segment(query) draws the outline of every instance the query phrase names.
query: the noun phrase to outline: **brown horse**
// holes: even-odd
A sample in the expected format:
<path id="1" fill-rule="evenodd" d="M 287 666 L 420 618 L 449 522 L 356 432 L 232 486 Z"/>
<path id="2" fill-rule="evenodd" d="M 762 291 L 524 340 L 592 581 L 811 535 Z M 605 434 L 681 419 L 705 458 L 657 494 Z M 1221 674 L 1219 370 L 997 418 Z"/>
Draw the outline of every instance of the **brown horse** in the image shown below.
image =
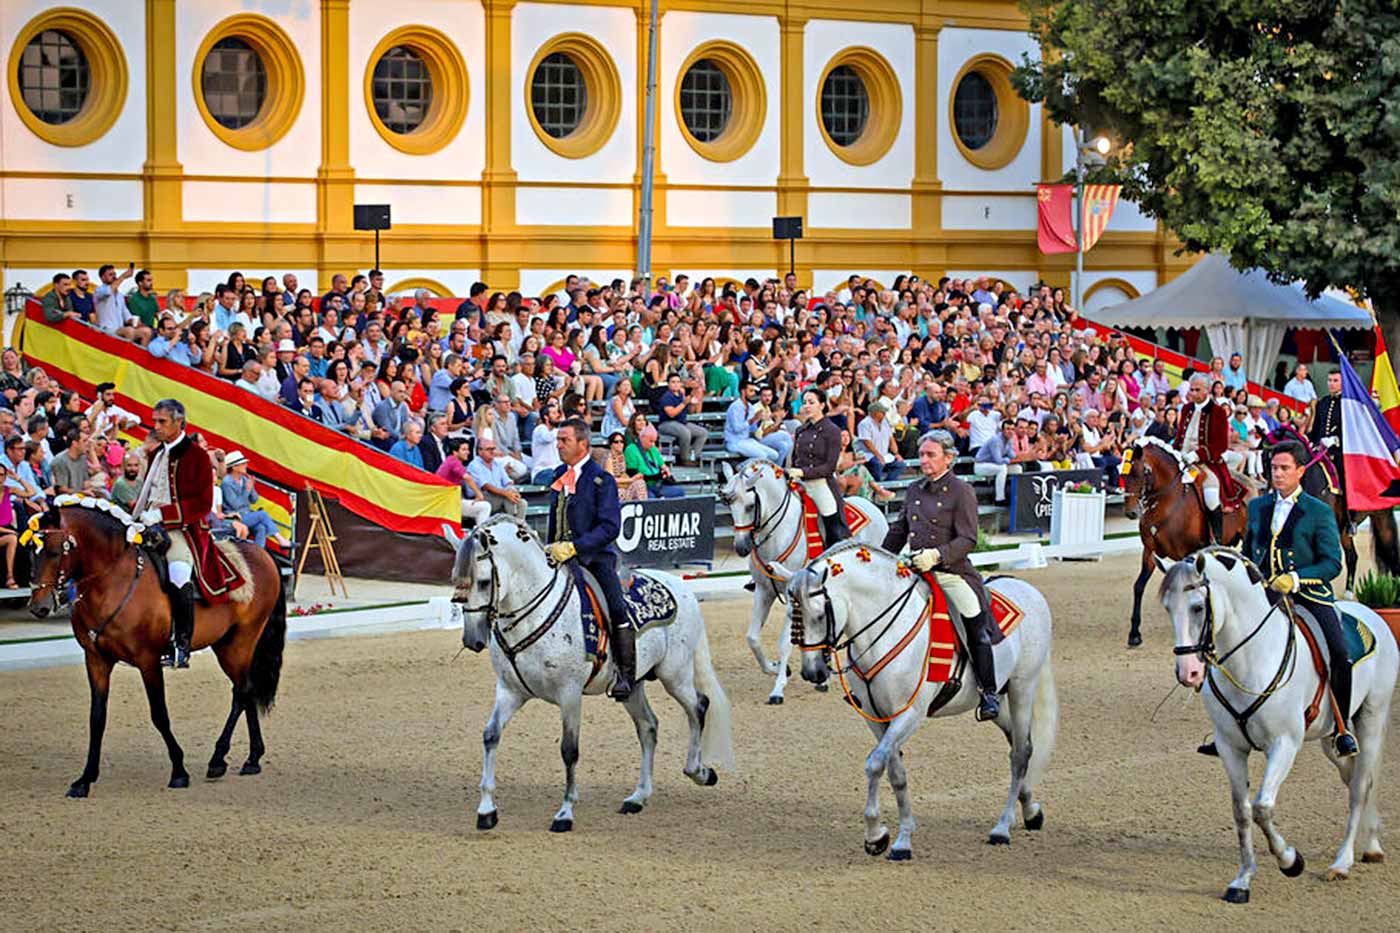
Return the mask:
<path id="1" fill-rule="evenodd" d="M 128 525 L 94 506 L 68 505 L 49 510 L 38 524 L 30 612 L 43 619 L 57 608 L 57 595 L 73 582 L 76 592 L 71 604 L 71 623 L 75 637 L 84 650 L 91 695 L 88 754 L 85 769 L 67 790 L 67 797 L 84 798 L 98 777 L 111 673 L 116 662 L 126 662 L 141 671 L 153 723 L 166 743 L 172 767 L 169 788 L 189 786 L 181 749 L 171 730 L 164 692 L 161 656 L 170 642 L 170 605 L 147 551 L 127 541 Z M 286 629 L 285 599 L 278 570 L 266 551 L 241 541 L 237 549 L 248 570 L 243 574 L 252 592 L 245 598 L 197 608 L 192 649 L 210 646 L 233 685 L 231 711 L 208 764 L 208 779 L 223 777 L 232 734 L 240 716 L 246 715 L 250 745 L 249 756 L 240 773 L 259 774 L 264 747 L 257 712 L 270 709 L 278 688 Z"/>
<path id="2" fill-rule="evenodd" d="M 1125 516 L 1138 521 L 1143 550 L 1141 570 L 1133 585 L 1134 599 L 1128 646 L 1140 646 L 1141 602 L 1148 582 L 1157 566 L 1157 555 L 1175 562 L 1211 543 L 1211 534 L 1204 501 L 1198 486 L 1185 480 L 1177 453 L 1165 443 L 1153 438 L 1136 440 L 1124 469 Z M 1224 514 L 1223 531 L 1226 540 L 1218 543 L 1234 546 L 1242 538 L 1247 522 L 1247 510 L 1242 506 Z"/>

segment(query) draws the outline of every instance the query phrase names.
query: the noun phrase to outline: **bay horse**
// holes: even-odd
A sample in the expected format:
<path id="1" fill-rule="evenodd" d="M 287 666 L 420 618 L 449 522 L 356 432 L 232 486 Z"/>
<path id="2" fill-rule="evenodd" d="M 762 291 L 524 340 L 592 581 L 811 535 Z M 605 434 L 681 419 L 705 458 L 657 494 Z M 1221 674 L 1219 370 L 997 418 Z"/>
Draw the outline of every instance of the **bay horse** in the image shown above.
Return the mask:
<path id="1" fill-rule="evenodd" d="M 1400 538 L 1393 510 L 1389 508 L 1365 512 L 1348 510 L 1344 489 L 1333 493 L 1327 464 L 1322 463 L 1327 454 L 1314 446 L 1294 425 L 1284 424 L 1270 432 L 1265 439 L 1265 473 L 1268 474 L 1271 449 L 1287 440 L 1302 443 L 1309 459 L 1302 481 L 1304 491 L 1326 503 L 1332 510 L 1337 523 L 1346 565 L 1345 595 L 1350 598 L 1354 589 L 1358 559 L 1354 538 L 1355 524 L 1363 518 L 1370 518 L 1373 554 L 1376 565 L 1392 576 L 1400 576 Z"/>
<path id="2" fill-rule="evenodd" d="M 161 657 L 171 640 L 170 604 L 148 553 L 139 543 L 143 526 L 109 501 L 69 495 L 56 498 L 56 507 L 31 521 L 30 531 L 36 550 L 29 610 L 37 618 L 46 618 L 57 608 L 58 594 L 73 584 L 77 592 L 70 605 L 72 630 L 84 653 L 90 689 L 89 747 L 84 771 L 68 788 L 67 797 L 84 798 L 98 778 L 112 667 L 122 661 L 140 670 L 150 708 L 151 721 L 165 742 L 171 763 L 170 788 L 189 787 L 182 751 L 171 730 L 164 689 Z M 233 685 L 231 710 L 207 767 L 208 780 L 224 776 L 232 732 L 241 717 L 246 715 L 250 749 L 240 774 L 258 774 L 265 749 L 257 716 L 274 703 L 280 677 L 286 629 L 286 609 L 280 574 L 268 552 L 248 542 L 236 542 L 233 558 L 246 582 L 229 602 L 216 605 L 197 604 L 192 649 L 210 646 Z"/>
<path id="3" fill-rule="evenodd" d="M 1156 437 L 1140 437 L 1134 441 L 1121 468 L 1124 478 L 1124 515 L 1137 520 L 1143 549 L 1141 569 L 1133 584 L 1133 605 L 1128 647 L 1141 646 L 1141 605 L 1148 582 L 1157 567 L 1157 557 L 1177 562 L 1212 542 L 1207 511 L 1196 483 L 1184 481 L 1183 472 L 1185 466 L 1178 451 Z M 1224 514 L 1222 526 L 1225 539 L 1221 544 L 1234 545 L 1242 539 L 1247 521 L 1247 509 L 1242 505 Z M 1246 483 L 1246 502 L 1255 488 Z"/>

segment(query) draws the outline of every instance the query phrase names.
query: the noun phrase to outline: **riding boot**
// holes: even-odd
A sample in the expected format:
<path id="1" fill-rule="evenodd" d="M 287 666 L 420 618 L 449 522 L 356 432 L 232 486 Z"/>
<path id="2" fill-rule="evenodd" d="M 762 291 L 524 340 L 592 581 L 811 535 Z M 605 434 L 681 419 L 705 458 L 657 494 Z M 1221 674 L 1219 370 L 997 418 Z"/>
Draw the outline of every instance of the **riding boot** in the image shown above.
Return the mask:
<path id="1" fill-rule="evenodd" d="M 1336 725 L 1337 733 L 1334 739 L 1334 749 L 1338 757 L 1346 758 L 1355 756 L 1359 750 L 1357 743 L 1349 727 L 1350 708 L 1352 689 L 1352 672 L 1349 658 L 1338 659 L 1334 657 L 1331 664 L 1330 683 L 1339 719 Z"/>
<path id="2" fill-rule="evenodd" d="M 821 519 L 826 545 L 828 549 L 852 536 L 843 515 L 838 512 L 828 516 L 822 516 Z"/>
<path id="3" fill-rule="evenodd" d="M 1219 544 L 1224 544 L 1225 542 L 1223 527 L 1224 518 L 1223 509 L 1218 508 L 1216 509 L 1207 509 L 1207 517 L 1210 531 L 1214 543 Z"/>
<path id="4" fill-rule="evenodd" d="M 969 645 L 970 658 L 980 697 L 975 716 L 978 721 L 990 721 L 998 718 L 999 710 L 993 652 L 988 625 L 992 624 L 988 613 L 984 610 L 965 620 Z"/>
<path id="5" fill-rule="evenodd" d="M 628 700 L 632 693 L 636 676 L 635 657 L 635 631 L 629 623 L 613 626 L 611 649 L 610 653 L 616 669 L 615 679 L 608 692 L 609 696 L 620 702 Z"/>
<path id="6" fill-rule="evenodd" d="M 174 668 L 188 668 L 194 627 L 195 595 L 193 582 L 188 582 L 177 589 L 173 587 L 170 592 L 172 627 L 172 636 L 174 647 Z"/>

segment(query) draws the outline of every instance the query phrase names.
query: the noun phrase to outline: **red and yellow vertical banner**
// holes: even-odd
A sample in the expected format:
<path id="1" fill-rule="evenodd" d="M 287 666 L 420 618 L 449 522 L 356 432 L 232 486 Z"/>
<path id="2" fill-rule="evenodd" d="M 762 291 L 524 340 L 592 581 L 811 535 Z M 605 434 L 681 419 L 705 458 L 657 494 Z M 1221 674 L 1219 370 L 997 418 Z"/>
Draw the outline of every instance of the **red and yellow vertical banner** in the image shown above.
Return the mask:
<path id="1" fill-rule="evenodd" d="M 1397 387 L 1397 381 L 1380 326 L 1375 325 L 1375 346 L 1374 365 L 1371 384 L 1371 391 L 1376 397 L 1378 406 L 1385 421 L 1400 435 L 1400 387 Z"/>
<path id="2" fill-rule="evenodd" d="M 1083 214 L 1081 228 L 1084 235 L 1083 249 L 1086 253 L 1092 249 L 1108 225 L 1117 203 L 1121 187 L 1117 185 L 1084 185 Z"/>
<path id="3" fill-rule="evenodd" d="M 1038 216 L 1038 242 L 1041 253 L 1048 254 L 1072 252 L 1077 251 L 1077 241 L 1073 226 L 1073 185 L 1050 185 L 1042 184 L 1037 186 Z"/>

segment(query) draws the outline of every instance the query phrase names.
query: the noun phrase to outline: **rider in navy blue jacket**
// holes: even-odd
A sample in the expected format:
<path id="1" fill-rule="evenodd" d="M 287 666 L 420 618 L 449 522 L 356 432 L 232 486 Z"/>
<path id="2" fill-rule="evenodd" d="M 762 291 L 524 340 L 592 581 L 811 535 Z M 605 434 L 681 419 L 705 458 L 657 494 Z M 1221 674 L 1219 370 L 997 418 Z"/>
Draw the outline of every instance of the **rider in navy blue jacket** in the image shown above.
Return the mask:
<path id="1" fill-rule="evenodd" d="M 613 658 L 618 672 L 608 695 L 622 702 L 630 696 L 635 676 L 635 637 L 617 571 L 617 555 L 614 544 L 620 532 L 620 504 L 615 479 L 590 457 L 591 431 L 586 421 L 575 418 L 561 424 L 555 437 L 563 465 L 556 468 L 551 486 L 547 549 L 552 560 L 560 564 L 574 558 L 598 580 L 608 607 Z"/>

